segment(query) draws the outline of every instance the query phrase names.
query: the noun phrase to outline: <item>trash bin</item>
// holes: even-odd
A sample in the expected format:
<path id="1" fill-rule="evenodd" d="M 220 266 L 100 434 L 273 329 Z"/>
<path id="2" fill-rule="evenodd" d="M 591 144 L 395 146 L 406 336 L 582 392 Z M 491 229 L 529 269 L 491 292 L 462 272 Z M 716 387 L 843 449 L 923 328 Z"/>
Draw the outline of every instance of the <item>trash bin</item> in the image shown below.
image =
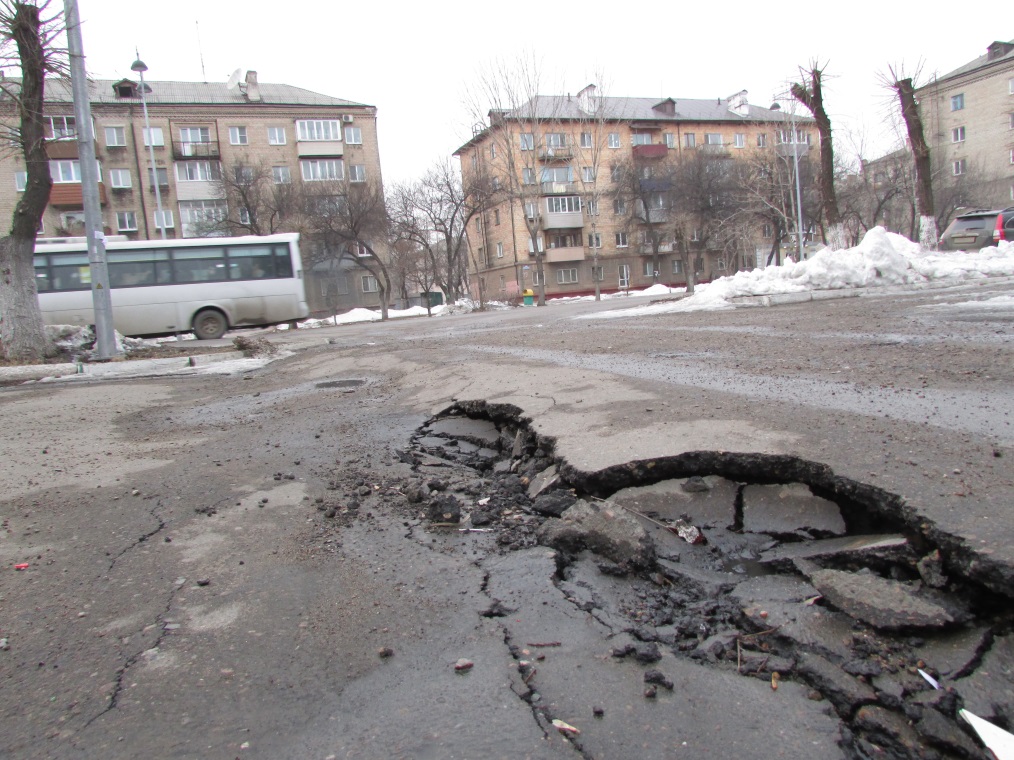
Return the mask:
<path id="1" fill-rule="evenodd" d="M 523 296 L 523 306 L 534 306 L 534 291 L 530 289 L 525 289 L 522 294 Z"/>

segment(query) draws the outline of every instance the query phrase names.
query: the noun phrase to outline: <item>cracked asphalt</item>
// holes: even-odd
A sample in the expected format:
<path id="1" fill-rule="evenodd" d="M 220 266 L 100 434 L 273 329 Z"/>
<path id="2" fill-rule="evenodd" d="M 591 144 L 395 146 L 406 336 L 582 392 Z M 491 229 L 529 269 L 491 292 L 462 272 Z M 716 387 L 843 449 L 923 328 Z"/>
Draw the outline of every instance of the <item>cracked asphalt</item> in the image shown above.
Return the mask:
<path id="1" fill-rule="evenodd" d="M 636 460 L 702 451 L 795 456 L 897 495 L 912 513 L 948 538 L 954 564 L 998 593 L 1009 589 L 1014 567 L 1014 426 L 1014 335 L 1009 311 L 954 306 L 1012 292 L 1014 282 L 988 281 L 957 288 L 633 320 L 572 319 L 624 304 L 580 304 L 275 334 L 269 339 L 295 352 L 266 366 L 234 374 L 68 381 L 0 387 L 0 639 L 0 755 L 15 758 L 498 758 L 843 757 L 837 717 L 801 685 L 785 681 L 776 693 L 762 680 L 741 678 L 667 655 L 659 665 L 677 684 L 646 701 L 637 665 L 608 657 L 618 633 L 603 616 L 588 614 L 573 602 L 583 587 L 559 584 L 549 549 L 498 552 L 492 534 L 437 530 L 381 499 L 411 473 L 397 453 L 429 416 L 465 399 L 516 405 L 572 469 L 588 474 Z M 356 519 L 326 518 L 316 501 L 366 488 Z M 564 734 L 547 722 L 539 703 L 582 733 Z M 510 608 L 506 616 L 483 616 L 495 599 Z M 526 684 L 518 659 L 531 660 L 537 673 Z M 598 594 L 610 593 L 588 570 L 584 582 Z M 362 379 L 359 386 L 319 387 L 343 379 Z M 452 667 L 462 657 L 475 663 L 464 675 Z M 521 699 L 536 685 L 538 700 Z"/>

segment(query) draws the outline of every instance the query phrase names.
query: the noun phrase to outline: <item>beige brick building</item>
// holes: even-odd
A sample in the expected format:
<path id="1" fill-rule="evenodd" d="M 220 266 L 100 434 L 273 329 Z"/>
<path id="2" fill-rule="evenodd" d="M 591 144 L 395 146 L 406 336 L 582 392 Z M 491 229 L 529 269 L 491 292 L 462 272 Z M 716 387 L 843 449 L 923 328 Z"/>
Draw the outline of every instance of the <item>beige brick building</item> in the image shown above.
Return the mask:
<path id="1" fill-rule="evenodd" d="M 619 194 L 619 166 L 638 171 L 639 188 L 651 190 L 653 165 L 701 154 L 732 159 L 779 153 L 784 157 L 786 144 L 795 143 L 802 154 L 819 140 L 812 119 L 749 104 L 745 90 L 729 98 L 702 100 L 599 97 L 593 85 L 574 96 L 538 96 L 516 109 L 490 111 L 489 124 L 476 127 L 473 138 L 456 151 L 465 188 L 486 188 L 489 209 L 468 226 L 468 240 L 474 278 L 473 291 L 481 286 L 487 298 L 512 297 L 526 289 L 538 289 L 536 245 L 543 260 L 546 295 L 585 295 L 594 291 L 596 278 L 603 293 L 658 284 L 685 285 L 684 259 L 677 252 L 678 223 L 657 225 L 654 221 L 669 214 L 660 190 L 657 210 L 647 194 L 640 210 L 633 212 Z M 773 229 L 756 219 L 742 255 L 735 260 L 691 221 L 685 233 L 697 282 L 706 281 L 756 263 L 758 254 L 772 247 Z M 657 252 L 649 240 L 647 219 L 666 235 Z M 532 240 L 533 222 L 539 230 Z"/>
<path id="2" fill-rule="evenodd" d="M 931 153 L 941 157 L 933 162 L 943 181 L 948 177 L 959 182 L 964 174 L 977 185 L 970 196 L 1000 207 L 1011 205 L 1014 200 L 1014 42 L 997 41 L 989 45 L 985 54 L 920 88 L 916 93 Z"/>
<path id="3" fill-rule="evenodd" d="M 376 108 L 282 84 L 259 83 L 256 72 L 248 71 L 245 80 L 229 84 L 168 81 L 144 81 L 157 177 L 153 177 L 139 81 L 90 80 L 89 86 L 96 155 L 99 165 L 101 209 L 105 233 L 143 240 L 159 238 L 162 218 L 167 238 L 204 235 L 217 221 L 232 220 L 241 223 L 250 211 L 232 207 L 224 196 L 222 175 L 259 167 L 278 185 L 336 179 L 381 182 Z M 46 83 L 47 150 L 54 183 L 39 238 L 82 236 L 84 218 L 76 126 L 70 80 L 54 79 Z M 376 286 L 363 270 L 343 268 L 318 275 L 308 266 L 307 294 L 313 311 L 377 304 Z M 24 158 L 16 149 L 0 155 L 0 218 L 9 219 L 25 180 Z M 163 214 L 159 218 L 155 188 L 157 178 Z M 3 123 L 13 126 L 7 113 Z M 284 223 L 274 231 L 286 231 Z"/>

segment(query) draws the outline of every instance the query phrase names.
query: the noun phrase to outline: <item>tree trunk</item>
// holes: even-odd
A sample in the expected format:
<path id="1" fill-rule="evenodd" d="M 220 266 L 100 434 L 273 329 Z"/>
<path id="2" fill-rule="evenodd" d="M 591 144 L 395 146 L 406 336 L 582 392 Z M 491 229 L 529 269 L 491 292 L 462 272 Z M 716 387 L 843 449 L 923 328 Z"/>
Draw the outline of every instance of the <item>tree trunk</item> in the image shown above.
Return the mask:
<path id="1" fill-rule="evenodd" d="M 17 45 L 22 69 L 21 100 L 19 107 L 21 141 L 27 169 L 27 185 L 15 207 L 9 235 L 0 240 L 0 350 L 5 358 L 26 361 L 38 360 L 54 351 L 46 336 L 38 300 L 33 259 L 37 231 L 48 202 L 52 183 L 44 141 L 43 111 L 46 52 L 40 33 L 40 10 L 32 4 L 17 5 L 10 33 Z"/>
<path id="2" fill-rule="evenodd" d="M 793 84 L 791 88 L 792 95 L 809 109 L 813 114 L 820 137 L 820 173 L 819 184 L 825 221 L 829 232 L 827 241 L 832 250 L 839 250 L 845 247 L 846 239 L 843 225 L 837 202 L 834 180 L 834 160 L 832 138 L 831 121 L 824 108 L 821 83 L 822 71 L 814 67 L 810 72 L 810 85 Z M 793 135 L 794 142 L 797 135 Z"/>
<path id="3" fill-rule="evenodd" d="M 938 232 L 936 224 L 933 194 L 930 149 L 925 139 L 923 125 L 915 99 L 913 81 L 908 78 L 895 82 L 894 87 L 898 95 L 914 158 L 916 178 L 916 198 L 919 217 L 919 241 L 925 248 L 936 249 L 938 242 Z"/>

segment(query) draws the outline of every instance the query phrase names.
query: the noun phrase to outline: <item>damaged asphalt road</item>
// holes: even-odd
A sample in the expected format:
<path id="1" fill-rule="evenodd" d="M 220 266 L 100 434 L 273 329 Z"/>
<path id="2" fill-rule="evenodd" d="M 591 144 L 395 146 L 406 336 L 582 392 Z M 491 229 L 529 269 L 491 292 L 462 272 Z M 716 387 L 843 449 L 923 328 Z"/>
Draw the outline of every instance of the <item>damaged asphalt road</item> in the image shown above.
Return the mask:
<path id="1" fill-rule="evenodd" d="M 281 334 L 271 339 L 299 351 L 262 369 L 233 375 L 32 384 L 0 389 L 2 499 L 0 509 L 0 754 L 13 757 L 389 758 L 986 757 L 957 712 L 962 706 L 1009 729 L 1014 721 L 1011 631 L 1014 372 L 1009 324 L 989 314 L 971 320 L 946 305 L 1010 291 L 1002 284 L 633 321 L 572 320 L 571 316 L 617 306 L 586 304 Z M 945 687 L 934 691 L 919 669 Z"/>

